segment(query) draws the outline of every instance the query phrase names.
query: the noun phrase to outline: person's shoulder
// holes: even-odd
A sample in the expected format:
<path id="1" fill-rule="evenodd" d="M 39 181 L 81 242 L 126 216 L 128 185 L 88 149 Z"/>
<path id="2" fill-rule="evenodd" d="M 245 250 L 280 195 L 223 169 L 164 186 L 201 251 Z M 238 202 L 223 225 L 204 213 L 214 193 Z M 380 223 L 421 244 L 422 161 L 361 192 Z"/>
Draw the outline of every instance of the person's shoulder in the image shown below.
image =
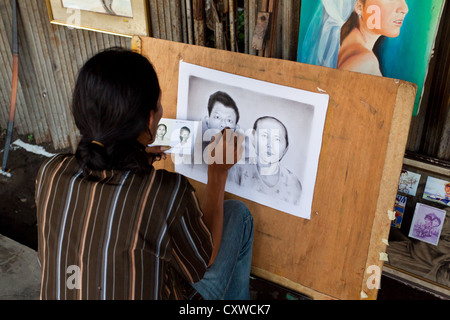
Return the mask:
<path id="1" fill-rule="evenodd" d="M 40 183 L 41 180 L 50 175 L 50 173 L 58 171 L 59 168 L 61 168 L 63 163 L 70 163 L 70 160 L 73 160 L 74 163 L 78 163 L 77 162 L 74 155 L 72 154 L 68 154 L 60 153 L 52 156 L 43 161 L 38 171 L 36 178 L 36 183 Z"/>
<path id="2" fill-rule="evenodd" d="M 159 181 L 163 184 L 172 186 L 181 185 L 179 186 L 189 185 L 190 187 L 190 183 L 188 179 L 188 178 L 181 174 L 174 172 L 169 171 L 165 169 L 159 169 L 155 171 L 155 181 Z"/>
<path id="3" fill-rule="evenodd" d="M 302 185 L 300 181 L 296 175 L 288 169 L 282 166 L 281 169 L 281 173 L 285 180 L 287 185 L 292 188 L 294 188 L 301 191 L 302 189 Z"/>
<path id="4" fill-rule="evenodd" d="M 379 68 L 379 62 L 373 51 L 369 50 L 359 43 L 355 43 L 347 46 L 343 48 L 340 54 L 343 58 L 339 60 L 338 69 L 350 71 L 366 73 L 371 74 L 376 74 L 380 73 Z"/>
<path id="5" fill-rule="evenodd" d="M 41 171 L 52 166 L 57 165 L 58 165 L 63 162 L 71 159 L 76 157 L 72 154 L 66 153 L 59 153 L 50 157 L 43 161 L 40 168 Z"/>

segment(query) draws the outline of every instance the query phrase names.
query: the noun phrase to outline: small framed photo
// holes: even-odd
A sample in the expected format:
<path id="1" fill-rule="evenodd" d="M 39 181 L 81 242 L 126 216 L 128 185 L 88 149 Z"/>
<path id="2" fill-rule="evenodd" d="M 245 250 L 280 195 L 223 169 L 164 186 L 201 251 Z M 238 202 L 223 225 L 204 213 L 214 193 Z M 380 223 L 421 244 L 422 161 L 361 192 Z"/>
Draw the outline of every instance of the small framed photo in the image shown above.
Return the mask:
<path id="1" fill-rule="evenodd" d="M 429 176 L 426 184 L 423 196 L 424 199 L 443 204 L 450 207 L 450 181 L 434 178 L 436 177 Z"/>
<path id="2" fill-rule="evenodd" d="M 400 176 L 398 190 L 399 192 L 404 193 L 408 195 L 415 196 L 416 194 L 419 183 L 421 176 L 420 174 L 412 172 L 412 171 L 405 170 L 403 169 Z"/>
<path id="3" fill-rule="evenodd" d="M 439 241 L 440 236 L 445 219 L 446 215 L 446 211 L 429 206 L 421 203 L 417 203 L 412 223 L 409 234 L 409 237 L 431 244 L 437 246 Z"/>
<path id="4" fill-rule="evenodd" d="M 75 28 L 84 29 L 116 35 L 130 37 L 134 35 L 149 36 L 149 25 L 147 17 L 147 1 L 143 0 L 46 0 L 49 15 L 51 23 Z"/>
<path id="5" fill-rule="evenodd" d="M 403 214 L 404 216 L 406 206 L 407 198 L 406 196 L 400 195 L 398 194 L 396 197 L 395 205 L 394 209 L 395 213 L 395 219 L 392 221 L 391 226 L 397 228 L 401 228 L 402 223 L 403 219 Z"/>

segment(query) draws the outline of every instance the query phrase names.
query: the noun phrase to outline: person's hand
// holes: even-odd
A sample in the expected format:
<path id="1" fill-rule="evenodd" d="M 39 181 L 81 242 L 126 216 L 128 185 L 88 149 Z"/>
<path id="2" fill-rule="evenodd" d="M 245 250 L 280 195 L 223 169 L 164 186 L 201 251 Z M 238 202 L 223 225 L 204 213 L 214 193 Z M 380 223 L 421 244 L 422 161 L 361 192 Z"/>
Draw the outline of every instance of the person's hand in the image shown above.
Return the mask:
<path id="1" fill-rule="evenodd" d="M 209 170 L 220 173 L 221 172 L 226 172 L 230 169 L 242 158 L 243 150 L 244 150 L 243 143 L 245 136 L 235 132 L 229 128 L 226 128 L 214 136 L 211 142 L 207 147 L 209 158 L 208 156 L 207 162 L 209 166 Z"/>
<path id="2" fill-rule="evenodd" d="M 171 149 L 171 147 L 169 146 L 155 146 L 149 147 L 147 146 L 145 151 L 149 156 L 149 160 L 153 162 L 155 161 L 166 160 L 167 158 L 167 156 L 165 152 Z"/>

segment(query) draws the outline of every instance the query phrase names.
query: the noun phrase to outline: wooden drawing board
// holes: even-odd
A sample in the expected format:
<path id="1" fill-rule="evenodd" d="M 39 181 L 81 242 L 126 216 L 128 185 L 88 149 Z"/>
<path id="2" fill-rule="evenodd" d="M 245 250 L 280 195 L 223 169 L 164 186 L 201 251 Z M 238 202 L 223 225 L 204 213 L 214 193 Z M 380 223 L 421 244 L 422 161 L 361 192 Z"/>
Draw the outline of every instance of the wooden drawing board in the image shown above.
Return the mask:
<path id="1" fill-rule="evenodd" d="M 246 203 L 254 217 L 255 229 L 251 273 L 309 296 L 314 299 L 376 299 L 378 290 L 375 280 L 383 265 L 385 250 L 391 221 L 387 212 L 393 210 L 416 93 L 416 86 L 407 82 L 287 61 L 260 57 L 144 37 L 133 37 L 133 50 L 146 56 L 153 64 L 158 74 L 162 90 L 162 101 L 165 118 L 176 118 L 177 110 L 178 71 L 180 60 L 205 67 L 260 80 L 314 92 L 327 93 L 330 97 L 313 200 L 311 220 L 306 220 L 227 194 L 227 198 L 239 199 Z M 157 167 L 173 171 L 175 165 L 168 159 Z M 192 180 L 201 201 L 205 186 Z"/>

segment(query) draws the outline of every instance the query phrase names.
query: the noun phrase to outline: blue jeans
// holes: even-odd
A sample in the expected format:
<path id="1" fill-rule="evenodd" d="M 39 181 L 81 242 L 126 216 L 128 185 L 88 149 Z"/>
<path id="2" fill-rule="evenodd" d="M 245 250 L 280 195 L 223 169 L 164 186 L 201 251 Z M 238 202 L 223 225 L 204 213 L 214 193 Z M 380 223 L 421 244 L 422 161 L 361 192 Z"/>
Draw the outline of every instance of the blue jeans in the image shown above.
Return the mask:
<path id="1" fill-rule="evenodd" d="M 250 212 L 244 204 L 235 200 L 226 200 L 224 203 L 224 217 L 223 232 L 219 251 L 213 264 L 207 270 L 202 280 L 192 285 L 203 298 L 207 300 L 246 300 L 250 299 L 249 286 L 253 238 L 253 220 Z"/>

